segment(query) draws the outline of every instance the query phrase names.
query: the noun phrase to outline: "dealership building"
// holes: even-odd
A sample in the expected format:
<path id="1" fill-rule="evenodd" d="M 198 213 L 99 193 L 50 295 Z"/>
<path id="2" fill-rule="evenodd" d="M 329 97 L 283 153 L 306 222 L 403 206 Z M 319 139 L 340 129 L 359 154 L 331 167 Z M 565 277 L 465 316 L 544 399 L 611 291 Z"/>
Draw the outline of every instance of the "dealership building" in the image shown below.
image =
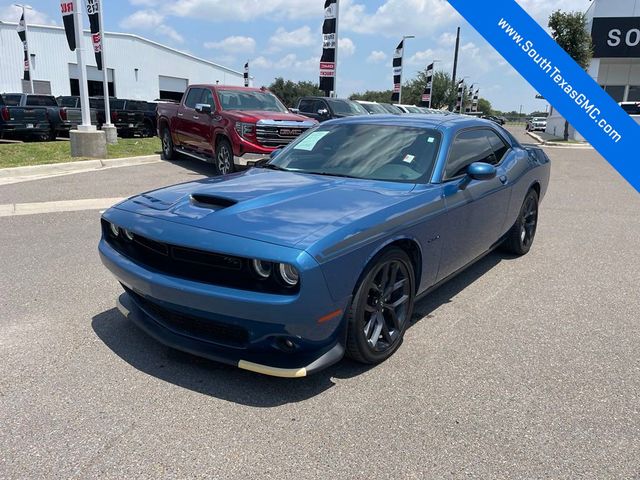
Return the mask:
<path id="1" fill-rule="evenodd" d="M 110 95 L 125 98 L 144 100 L 167 99 L 180 99 L 188 84 L 199 83 L 234 85 L 244 85 L 243 73 L 191 55 L 132 34 L 106 32 L 105 37 L 105 51 L 107 63 Z M 78 67 L 76 53 L 69 50 L 64 29 L 54 26 L 28 25 L 28 39 L 32 76 L 35 92 L 57 95 L 79 95 Z M 23 82 L 23 46 L 16 32 L 17 23 L 0 22 L 0 93 L 31 91 L 28 82 Z M 97 69 L 89 30 L 85 31 L 83 37 L 86 53 L 88 86 L 90 95 L 103 95 L 102 83 L 103 73 Z"/>
<path id="2" fill-rule="evenodd" d="M 617 102 L 640 102 L 640 0 L 594 0 L 587 11 L 588 28 L 592 37 L 594 49 L 594 55 L 588 70 L 590 76 Z M 564 118 L 552 108 L 547 123 L 547 133 L 560 137 L 564 134 Z M 570 138 L 579 140 L 583 140 L 582 136 L 570 126 Z"/>

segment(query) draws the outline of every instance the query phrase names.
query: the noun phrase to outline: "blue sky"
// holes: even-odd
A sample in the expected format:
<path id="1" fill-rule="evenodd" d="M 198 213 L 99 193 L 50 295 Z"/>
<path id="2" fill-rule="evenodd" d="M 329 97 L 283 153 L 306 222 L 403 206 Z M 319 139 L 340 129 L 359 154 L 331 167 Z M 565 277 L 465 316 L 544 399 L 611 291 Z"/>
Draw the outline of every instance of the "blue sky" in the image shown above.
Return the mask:
<path id="1" fill-rule="evenodd" d="M 251 61 L 251 73 L 257 85 L 269 85 L 277 75 L 294 80 L 318 81 L 318 66 L 321 49 L 321 29 L 324 0 L 105 0 L 104 5 L 106 30 L 134 33 L 241 71 L 247 59 Z M 440 60 L 436 68 L 451 72 L 456 26 L 462 27 L 459 76 L 468 76 L 467 82 L 479 85 L 481 96 L 490 100 L 496 109 L 517 111 L 523 104 L 523 111 L 544 110 L 545 103 L 534 98 L 536 92 L 443 0 L 341 0 L 338 94 L 344 97 L 356 91 L 390 89 L 392 82 L 391 56 L 402 35 L 416 35 L 415 39 L 407 41 L 405 53 L 405 76 L 411 76 L 435 59 Z M 565 0 L 560 4 L 555 0 L 517 0 L 543 26 L 554 9 L 585 11 L 589 4 L 589 0 Z M 33 0 L 29 23 L 61 24 L 58 0 Z M 11 2 L 0 0 L 0 19 L 14 21 L 19 17 Z"/>

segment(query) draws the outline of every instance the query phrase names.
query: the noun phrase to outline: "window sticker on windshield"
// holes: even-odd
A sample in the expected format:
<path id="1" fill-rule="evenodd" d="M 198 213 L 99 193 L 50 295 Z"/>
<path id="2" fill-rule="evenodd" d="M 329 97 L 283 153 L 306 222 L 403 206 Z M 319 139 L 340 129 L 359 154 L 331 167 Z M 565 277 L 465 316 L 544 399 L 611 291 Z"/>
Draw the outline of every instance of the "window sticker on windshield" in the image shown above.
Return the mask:
<path id="1" fill-rule="evenodd" d="M 320 140 L 330 132 L 328 131 L 319 131 L 311 133 L 299 143 L 294 147 L 294 150 L 299 150 L 312 151 Z"/>
<path id="2" fill-rule="evenodd" d="M 435 139 L 434 137 L 428 137 L 427 142 L 430 143 L 434 143 Z"/>
<path id="3" fill-rule="evenodd" d="M 403 162 L 410 163 L 412 163 L 414 161 L 415 157 L 416 156 L 412 155 L 409 154 L 404 157 Z"/>

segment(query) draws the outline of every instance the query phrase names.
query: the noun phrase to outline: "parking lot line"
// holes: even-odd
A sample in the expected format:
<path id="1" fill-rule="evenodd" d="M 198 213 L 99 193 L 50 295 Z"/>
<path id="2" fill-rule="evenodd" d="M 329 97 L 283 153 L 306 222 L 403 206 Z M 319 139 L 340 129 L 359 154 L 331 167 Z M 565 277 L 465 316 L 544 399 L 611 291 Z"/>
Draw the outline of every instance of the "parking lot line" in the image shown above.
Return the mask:
<path id="1" fill-rule="evenodd" d="M 0 205 L 0 217 L 54 213 L 90 210 L 102 210 L 111 206 L 125 199 L 117 196 L 116 198 L 81 199 L 76 200 L 41 202 L 28 203 L 6 204 Z"/>

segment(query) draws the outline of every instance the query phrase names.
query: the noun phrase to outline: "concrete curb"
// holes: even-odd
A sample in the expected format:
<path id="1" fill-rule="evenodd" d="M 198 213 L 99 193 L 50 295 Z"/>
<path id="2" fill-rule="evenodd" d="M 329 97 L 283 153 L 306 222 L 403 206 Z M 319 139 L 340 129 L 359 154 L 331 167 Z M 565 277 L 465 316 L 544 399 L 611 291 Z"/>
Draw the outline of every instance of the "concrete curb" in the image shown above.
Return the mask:
<path id="1" fill-rule="evenodd" d="M 113 159 L 91 160 L 21 167 L 16 167 L 0 169 L 0 185 L 3 185 L 64 175 L 94 171 L 109 168 L 115 168 L 155 163 L 162 160 L 159 154 L 145 156 L 131 157 Z"/>
<path id="2" fill-rule="evenodd" d="M 544 140 L 543 138 L 531 131 L 526 131 L 526 134 L 531 137 L 539 143 L 544 146 L 551 147 L 565 148 L 584 149 L 592 149 L 593 147 L 589 144 L 586 143 L 582 144 L 571 144 L 548 141 Z"/>

